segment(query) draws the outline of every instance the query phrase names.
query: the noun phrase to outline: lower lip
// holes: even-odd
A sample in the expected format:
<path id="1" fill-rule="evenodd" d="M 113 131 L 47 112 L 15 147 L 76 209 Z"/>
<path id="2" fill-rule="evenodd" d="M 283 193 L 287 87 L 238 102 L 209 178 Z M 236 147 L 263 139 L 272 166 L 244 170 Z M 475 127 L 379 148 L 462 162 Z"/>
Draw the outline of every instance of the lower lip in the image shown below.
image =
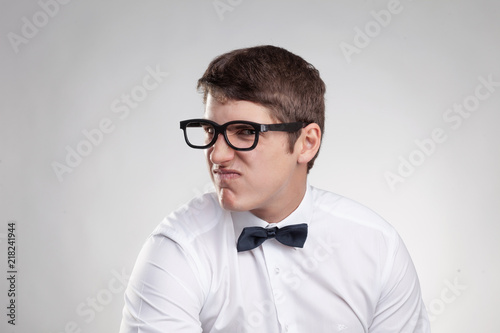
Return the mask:
<path id="1" fill-rule="evenodd" d="M 240 177 L 240 175 L 236 173 L 215 173 L 214 175 L 215 179 L 219 180 L 220 181 L 226 181 L 235 179 L 239 177 Z"/>

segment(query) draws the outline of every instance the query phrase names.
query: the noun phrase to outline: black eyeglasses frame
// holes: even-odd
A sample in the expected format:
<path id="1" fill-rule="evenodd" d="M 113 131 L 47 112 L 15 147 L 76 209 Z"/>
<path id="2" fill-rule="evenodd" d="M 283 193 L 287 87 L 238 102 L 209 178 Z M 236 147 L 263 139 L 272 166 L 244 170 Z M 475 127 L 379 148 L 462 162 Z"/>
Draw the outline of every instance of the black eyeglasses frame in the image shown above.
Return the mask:
<path id="1" fill-rule="evenodd" d="M 206 119 L 190 119 L 186 120 L 180 121 L 180 127 L 183 131 L 186 143 L 192 148 L 197 149 L 207 149 L 214 145 L 218 138 L 219 134 L 223 134 L 225 140 L 229 147 L 237 151 L 248 151 L 252 150 L 257 146 L 259 138 L 259 133 L 271 131 L 279 131 L 291 133 L 295 132 L 309 125 L 309 123 L 303 122 L 278 123 L 272 124 L 261 124 L 249 121 L 241 120 L 230 121 L 221 125 L 213 121 Z M 238 148 L 231 144 L 227 136 L 226 128 L 229 126 L 234 124 L 243 124 L 252 126 L 256 132 L 254 143 L 249 148 Z M 208 123 L 214 128 L 215 132 L 211 141 L 207 144 L 203 146 L 199 146 L 191 144 L 188 138 L 187 131 L 186 129 L 191 122 L 193 124 Z"/>

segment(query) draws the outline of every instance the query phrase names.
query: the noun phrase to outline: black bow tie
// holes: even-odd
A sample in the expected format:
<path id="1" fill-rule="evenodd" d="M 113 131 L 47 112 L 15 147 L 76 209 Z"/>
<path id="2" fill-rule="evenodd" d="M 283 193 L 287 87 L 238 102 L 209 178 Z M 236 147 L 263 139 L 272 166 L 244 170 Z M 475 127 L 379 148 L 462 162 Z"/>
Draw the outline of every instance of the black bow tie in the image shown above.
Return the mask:
<path id="1" fill-rule="evenodd" d="M 289 246 L 302 248 L 307 237 L 308 225 L 304 223 L 302 224 L 292 225 L 281 228 L 273 227 L 273 228 L 251 227 L 244 228 L 237 242 L 237 248 L 238 252 L 250 250 L 259 246 L 266 240 L 270 238 L 275 238 L 281 243 Z"/>

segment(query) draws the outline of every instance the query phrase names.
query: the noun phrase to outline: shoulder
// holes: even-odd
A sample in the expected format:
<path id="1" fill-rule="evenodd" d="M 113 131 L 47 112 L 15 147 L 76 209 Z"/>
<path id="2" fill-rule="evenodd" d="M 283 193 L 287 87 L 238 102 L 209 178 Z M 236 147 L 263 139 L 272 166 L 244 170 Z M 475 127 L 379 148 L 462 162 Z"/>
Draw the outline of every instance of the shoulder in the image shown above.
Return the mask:
<path id="1" fill-rule="evenodd" d="M 165 236 L 177 242 L 190 243 L 195 239 L 219 227 L 225 219 L 227 212 L 222 209 L 219 204 L 215 193 L 211 192 L 196 197 L 167 216 L 163 220 L 156 228 L 153 232 L 151 236 Z"/>
<path id="2" fill-rule="evenodd" d="M 167 216 L 161 222 L 147 238 L 136 262 L 136 275 L 152 279 L 152 285 L 159 280 L 154 277 L 167 273 L 177 281 L 183 281 L 183 285 L 195 288 L 201 286 L 200 293 L 204 295 L 209 288 L 211 279 L 210 275 L 219 265 L 220 260 L 215 256 L 219 253 L 226 254 L 224 243 L 220 239 L 227 235 L 230 227 L 228 220 L 228 213 L 221 208 L 214 193 L 207 193 L 196 197 Z"/>
<path id="3" fill-rule="evenodd" d="M 314 231 L 316 238 L 323 238 L 327 244 L 333 244 L 340 262 L 346 263 L 346 267 L 355 267 L 362 262 L 365 272 L 371 269 L 371 273 L 367 275 L 372 277 L 379 276 L 380 286 L 385 286 L 394 267 L 405 267 L 411 260 L 402 240 L 394 227 L 371 209 L 353 200 L 334 193 L 318 189 L 313 189 L 314 211 L 314 221 L 317 226 Z"/>
<path id="4" fill-rule="evenodd" d="M 337 227 L 341 227 L 343 231 L 349 230 L 357 232 L 376 234 L 391 238 L 395 240 L 398 236 L 396 230 L 376 212 L 369 208 L 358 202 L 335 193 L 312 187 L 311 191 L 312 193 L 315 216 L 324 221 L 331 222 Z"/>

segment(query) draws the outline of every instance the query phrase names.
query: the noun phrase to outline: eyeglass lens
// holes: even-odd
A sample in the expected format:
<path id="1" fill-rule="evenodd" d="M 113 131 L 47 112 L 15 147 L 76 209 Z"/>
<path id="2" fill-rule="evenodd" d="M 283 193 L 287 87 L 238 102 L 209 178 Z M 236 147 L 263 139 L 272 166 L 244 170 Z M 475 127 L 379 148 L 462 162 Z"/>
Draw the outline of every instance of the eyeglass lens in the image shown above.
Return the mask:
<path id="1" fill-rule="evenodd" d="M 258 134 L 253 126 L 245 123 L 234 123 L 227 126 L 225 131 L 227 139 L 234 147 L 243 149 L 251 147 L 254 143 Z M 214 140 L 215 130 L 212 124 L 201 122 L 194 122 L 188 124 L 186 127 L 186 134 L 189 141 L 192 145 L 201 147 L 210 144 Z"/>

